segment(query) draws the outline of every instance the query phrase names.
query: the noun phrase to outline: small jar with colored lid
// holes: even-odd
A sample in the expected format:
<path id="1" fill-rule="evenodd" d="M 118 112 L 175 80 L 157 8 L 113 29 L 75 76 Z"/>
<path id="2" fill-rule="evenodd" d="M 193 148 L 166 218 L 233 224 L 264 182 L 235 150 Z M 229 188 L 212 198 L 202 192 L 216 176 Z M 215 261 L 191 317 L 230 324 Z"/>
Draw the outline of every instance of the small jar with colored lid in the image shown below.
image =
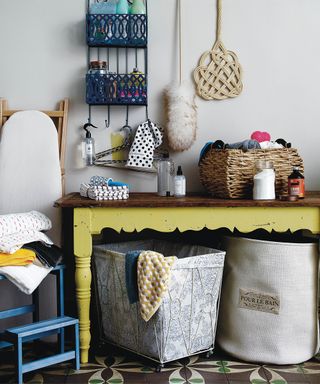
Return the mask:
<path id="1" fill-rule="evenodd" d="M 105 75 L 107 72 L 107 63 L 106 61 L 98 60 L 94 60 L 96 61 L 91 61 L 90 64 L 89 73 L 92 74 L 98 74 Z"/>
<path id="2" fill-rule="evenodd" d="M 299 167 L 295 166 L 294 165 L 292 173 L 288 176 L 288 194 L 291 196 L 298 196 L 300 199 L 305 197 L 305 182 L 304 177 L 301 173 Z"/>

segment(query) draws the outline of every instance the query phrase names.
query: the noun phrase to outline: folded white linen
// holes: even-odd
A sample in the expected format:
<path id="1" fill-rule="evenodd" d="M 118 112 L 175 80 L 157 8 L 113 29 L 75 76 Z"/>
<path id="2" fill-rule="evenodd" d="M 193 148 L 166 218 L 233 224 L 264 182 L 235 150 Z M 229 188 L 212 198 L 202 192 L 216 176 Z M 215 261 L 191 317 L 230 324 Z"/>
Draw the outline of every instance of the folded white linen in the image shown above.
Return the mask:
<path id="1" fill-rule="evenodd" d="M 22 247 L 25 244 L 35 241 L 40 241 L 50 245 L 54 244 L 45 234 L 39 231 L 35 230 L 25 230 L 20 232 L 9 234 L 5 236 L 0 237 L 0 252 L 12 254 Z"/>
<path id="2" fill-rule="evenodd" d="M 31 294 L 40 284 L 44 278 L 48 275 L 53 268 L 45 266 L 37 259 L 34 262 L 26 266 L 12 266 L 0 267 L 0 274 L 5 276 L 23 292 L 27 294 Z"/>
<path id="3" fill-rule="evenodd" d="M 51 221 L 48 217 L 40 212 L 36 211 L 29 211 L 31 212 L 8 214 L 4 215 L 0 215 L 0 238 L 4 236 L 26 230 L 30 230 L 45 231 L 51 229 L 52 226 Z"/>

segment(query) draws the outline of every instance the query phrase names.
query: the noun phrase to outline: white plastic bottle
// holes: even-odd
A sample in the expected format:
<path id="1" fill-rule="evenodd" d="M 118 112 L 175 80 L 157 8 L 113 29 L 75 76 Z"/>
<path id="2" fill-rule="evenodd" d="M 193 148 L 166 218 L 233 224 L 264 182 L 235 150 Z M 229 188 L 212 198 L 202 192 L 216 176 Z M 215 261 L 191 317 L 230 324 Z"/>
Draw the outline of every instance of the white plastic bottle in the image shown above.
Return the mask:
<path id="1" fill-rule="evenodd" d="M 253 200 L 275 200 L 275 172 L 273 168 L 273 162 L 269 161 L 260 160 L 256 162 L 256 174 L 254 175 Z"/>
<path id="2" fill-rule="evenodd" d="M 182 172 L 182 167 L 180 166 L 178 166 L 177 174 L 174 178 L 174 195 L 177 197 L 184 197 L 186 194 L 186 179 Z"/>

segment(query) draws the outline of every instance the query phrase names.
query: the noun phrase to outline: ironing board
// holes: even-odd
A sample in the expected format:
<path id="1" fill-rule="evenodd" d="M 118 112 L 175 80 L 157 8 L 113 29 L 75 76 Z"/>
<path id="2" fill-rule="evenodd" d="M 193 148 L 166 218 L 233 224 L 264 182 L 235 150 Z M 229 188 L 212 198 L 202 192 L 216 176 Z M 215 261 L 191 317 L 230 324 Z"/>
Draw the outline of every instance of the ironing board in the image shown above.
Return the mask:
<path id="1" fill-rule="evenodd" d="M 9 109 L 6 99 L 1 99 L 0 106 L 0 123 L 1 139 L 0 144 L 1 148 L 0 157 L 0 179 L 2 187 L 0 198 L 0 214 L 24 212 L 32 210 L 37 210 L 45 214 L 51 219 L 53 229 L 47 234 L 59 246 L 61 234 L 60 230 L 61 226 L 60 213 L 52 207 L 54 201 L 64 193 L 64 169 L 68 104 L 68 99 L 60 100 L 58 109 L 49 111 L 21 111 Z"/>
<path id="2" fill-rule="evenodd" d="M 63 195 L 64 195 L 65 185 L 64 181 L 65 171 L 65 152 L 66 144 L 67 122 L 68 116 L 69 100 L 66 98 L 58 102 L 58 108 L 55 110 L 47 110 L 41 111 L 52 119 L 56 127 L 58 134 L 59 153 L 60 161 L 62 188 Z M 15 113 L 21 111 L 17 109 L 9 109 L 8 105 L 8 101 L 4 98 L 0 98 L 0 134 L 3 124 Z"/>

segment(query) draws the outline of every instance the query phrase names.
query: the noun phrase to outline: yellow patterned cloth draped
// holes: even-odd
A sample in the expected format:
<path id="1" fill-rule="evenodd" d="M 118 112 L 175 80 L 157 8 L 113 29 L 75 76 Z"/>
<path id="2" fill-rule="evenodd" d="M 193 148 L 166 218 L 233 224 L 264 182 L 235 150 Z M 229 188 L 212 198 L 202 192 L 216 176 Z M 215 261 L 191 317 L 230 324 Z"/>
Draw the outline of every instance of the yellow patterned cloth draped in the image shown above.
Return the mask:
<path id="1" fill-rule="evenodd" d="M 139 293 L 140 309 L 141 315 L 144 320 L 147 321 L 151 318 L 161 305 L 163 298 L 167 291 L 171 275 L 171 270 L 177 258 L 175 256 L 165 257 L 161 254 L 153 251 L 142 251 L 139 256 L 137 266 L 138 288 Z"/>

